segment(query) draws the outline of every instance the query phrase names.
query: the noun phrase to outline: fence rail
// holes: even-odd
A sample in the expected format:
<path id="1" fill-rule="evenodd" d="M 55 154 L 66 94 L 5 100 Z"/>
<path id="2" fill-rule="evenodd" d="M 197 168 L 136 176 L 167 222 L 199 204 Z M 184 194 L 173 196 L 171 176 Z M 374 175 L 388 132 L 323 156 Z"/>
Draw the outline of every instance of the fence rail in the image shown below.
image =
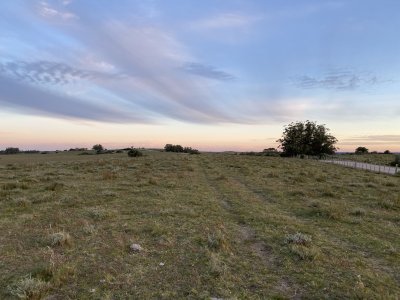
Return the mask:
<path id="1" fill-rule="evenodd" d="M 341 165 L 348 167 L 366 170 L 374 172 L 387 174 L 396 175 L 399 171 L 400 173 L 400 169 L 397 165 L 394 167 L 389 166 L 372 164 L 348 160 L 335 159 L 331 158 L 326 158 L 321 160 L 323 162 L 336 164 Z"/>

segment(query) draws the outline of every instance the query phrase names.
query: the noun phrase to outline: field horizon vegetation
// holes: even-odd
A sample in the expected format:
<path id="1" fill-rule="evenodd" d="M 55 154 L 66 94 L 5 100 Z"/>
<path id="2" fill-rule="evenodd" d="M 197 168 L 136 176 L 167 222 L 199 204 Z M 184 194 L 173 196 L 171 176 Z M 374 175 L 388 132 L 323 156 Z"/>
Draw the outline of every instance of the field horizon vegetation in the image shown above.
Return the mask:
<path id="1" fill-rule="evenodd" d="M 45 155 L 32 154 L 0 155 L 0 229 L 2 233 L 0 243 L 0 298 L 9 299 L 105 299 L 150 298 L 237 299 L 342 298 L 398 298 L 400 294 L 400 239 L 399 235 L 400 185 L 399 177 L 321 163 L 317 161 L 268 155 L 236 155 L 232 153 L 202 153 L 198 155 L 141 149 L 142 157 L 128 157 L 129 148 L 104 155 L 82 155 L 86 152 L 94 154 L 94 150 L 50 152 Z"/>

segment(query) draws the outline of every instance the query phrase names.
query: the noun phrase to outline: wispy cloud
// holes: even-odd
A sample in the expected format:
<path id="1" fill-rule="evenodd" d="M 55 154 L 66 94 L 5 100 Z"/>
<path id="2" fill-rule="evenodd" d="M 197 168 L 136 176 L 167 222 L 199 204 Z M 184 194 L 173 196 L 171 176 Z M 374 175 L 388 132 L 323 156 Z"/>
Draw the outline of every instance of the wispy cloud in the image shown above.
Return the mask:
<path id="1" fill-rule="evenodd" d="M 0 75 L 0 103 L 7 107 L 28 113 L 49 116 L 54 116 L 68 118 L 75 118 L 96 121 L 115 122 L 119 123 L 130 122 L 134 122 L 145 123 L 150 122 L 151 117 L 138 114 L 133 111 L 128 112 L 122 108 L 109 104 L 94 103 L 83 98 L 72 97 L 67 95 L 21 83 L 9 78 Z"/>
<path id="2" fill-rule="evenodd" d="M 396 144 L 400 145 L 400 135 L 366 135 L 362 136 L 355 136 L 348 138 L 343 139 L 344 144 L 345 143 L 364 143 L 385 144 Z"/>
<path id="3" fill-rule="evenodd" d="M 50 5 L 47 1 L 41 1 L 39 7 L 39 12 L 43 17 L 50 18 L 60 18 L 65 20 L 76 19 L 79 17 L 75 14 L 64 9 L 63 10 L 59 10 Z M 69 5 L 72 1 L 65 0 L 61 3 L 65 6 Z"/>
<path id="4" fill-rule="evenodd" d="M 200 63 L 191 62 L 185 64 L 182 69 L 190 73 L 208 78 L 226 81 L 227 80 L 231 80 L 235 79 L 235 76 L 231 74 L 224 71 L 219 70 L 214 67 L 209 65 L 205 65 Z"/>
<path id="5" fill-rule="evenodd" d="M 196 21 L 191 24 L 194 28 L 211 30 L 220 29 L 235 29 L 245 27 L 251 25 L 262 18 L 260 16 L 248 15 L 240 13 L 223 13 L 218 15 L 217 15 L 201 20 Z"/>
<path id="6" fill-rule="evenodd" d="M 298 87 L 305 89 L 321 89 L 344 90 L 354 90 L 363 87 L 370 87 L 379 84 L 387 82 L 391 82 L 391 80 L 385 80 L 378 78 L 378 76 L 371 73 L 361 72 L 357 73 L 353 71 L 347 70 L 336 70 L 325 73 L 321 76 L 317 77 L 318 76 L 305 75 L 294 78 L 294 84 Z"/>
<path id="7" fill-rule="evenodd" d="M 124 77 L 124 75 L 119 73 L 110 73 L 88 70 L 84 70 L 70 66 L 64 63 L 57 62 L 43 61 L 29 62 L 16 60 L 8 62 L 0 63 L 0 72 L 16 79 L 36 84 L 71 84 L 83 80 L 97 79 L 104 78 L 115 79 Z"/>
<path id="8" fill-rule="evenodd" d="M 73 32 L 75 40 L 79 41 L 88 50 L 67 54 L 71 64 L 44 60 L 29 62 L 17 60 L 0 64 L 2 74 L 1 83 L 4 87 L 11 82 L 21 90 L 30 91 L 23 93 L 12 93 L 10 89 L 0 91 L 0 97 L 3 103 L 21 107 L 25 104 L 31 112 L 56 114 L 83 119 L 88 111 L 88 120 L 97 118 L 101 121 L 109 121 L 140 122 L 148 120 L 147 115 L 199 123 L 240 122 L 240 117 L 232 113 L 225 112 L 222 104 L 212 102 L 215 97 L 204 77 L 192 78 L 181 68 L 188 61 L 193 61 L 193 58 L 182 44 L 169 32 L 156 27 L 128 25 L 118 21 L 109 21 L 99 24 L 82 18 L 76 21 L 80 25 L 73 29 L 62 27 L 66 31 L 79 29 Z M 93 87 L 86 90 L 103 90 L 94 94 L 78 95 L 74 93 L 63 94 L 62 90 L 57 92 L 58 97 L 53 97 L 53 102 L 49 101 L 54 93 L 49 93 L 45 86 L 52 85 L 70 84 L 69 90 L 74 90 L 73 86 L 83 80 L 94 83 Z M 100 113 L 89 112 L 87 99 L 95 98 L 100 103 L 106 103 L 118 99 L 119 103 L 113 103 L 119 109 L 112 109 L 108 117 L 103 111 L 112 105 L 103 107 Z M 44 104 L 57 102 L 70 103 L 66 112 L 54 108 L 54 105 L 45 106 Z M 35 95 L 44 101 L 29 101 Z M 214 69 L 213 77 L 224 75 Z M 63 59 L 62 52 L 59 59 Z M 204 67 L 203 76 L 206 76 Z M 122 117 L 117 117 L 120 112 Z"/>

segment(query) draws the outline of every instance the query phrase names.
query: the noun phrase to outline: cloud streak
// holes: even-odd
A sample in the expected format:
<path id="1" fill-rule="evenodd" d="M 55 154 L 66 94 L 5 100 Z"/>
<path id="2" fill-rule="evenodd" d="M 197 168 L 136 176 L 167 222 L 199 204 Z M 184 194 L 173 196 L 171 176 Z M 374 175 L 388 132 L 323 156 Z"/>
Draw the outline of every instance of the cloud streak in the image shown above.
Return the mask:
<path id="1" fill-rule="evenodd" d="M 47 61 L 43 61 L 29 62 L 16 60 L 10 62 L 0 63 L 0 73 L 25 82 L 36 84 L 48 84 L 55 85 L 59 84 L 62 85 L 75 83 L 81 80 L 110 79 L 116 79 L 123 78 L 124 74 L 115 74 L 81 69 L 70 66 L 64 63 Z"/>
<path id="2" fill-rule="evenodd" d="M 209 65 L 205 65 L 200 63 L 191 62 L 184 65 L 183 70 L 196 75 L 218 80 L 227 81 L 235 79 L 235 76 L 229 73 L 219 70 L 214 67 Z"/>
<path id="3" fill-rule="evenodd" d="M 62 10 L 58 10 L 53 7 L 52 7 L 45 1 L 41 1 L 39 7 L 39 13 L 44 17 L 49 18 L 53 18 L 55 19 L 60 18 L 64 20 L 78 19 L 78 16 L 68 11 Z M 64 1 L 61 3 L 65 6 L 69 5 L 72 1 Z"/>
<path id="4" fill-rule="evenodd" d="M 7 107 L 17 109 L 29 113 L 38 114 L 48 116 L 55 116 L 69 118 L 75 118 L 95 121 L 116 122 L 116 123 L 131 122 L 145 123 L 150 122 L 150 118 L 139 115 L 116 108 L 111 105 L 107 105 L 95 104 L 83 99 L 76 98 L 42 89 L 17 82 L 14 80 L 0 75 L 0 103 Z"/>
<path id="5" fill-rule="evenodd" d="M 193 28 L 210 30 L 242 28 L 248 26 L 261 19 L 259 16 L 248 15 L 240 13 L 223 13 L 205 19 L 196 21 L 192 23 Z"/>
<path id="6" fill-rule="evenodd" d="M 319 77 L 307 75 L 300 76 L 294 79 L 294 84 L 298 87 L 305 89 L 319 89 L 342 90 L 354 90 L 358 89 L 362 87 L 369 87 L 377 85 L 389 81 L 380 79 L 375 75 L 366 73 L 357 73 L 350 71 L 343 70 L 339 71 L 331 71 Z"/>

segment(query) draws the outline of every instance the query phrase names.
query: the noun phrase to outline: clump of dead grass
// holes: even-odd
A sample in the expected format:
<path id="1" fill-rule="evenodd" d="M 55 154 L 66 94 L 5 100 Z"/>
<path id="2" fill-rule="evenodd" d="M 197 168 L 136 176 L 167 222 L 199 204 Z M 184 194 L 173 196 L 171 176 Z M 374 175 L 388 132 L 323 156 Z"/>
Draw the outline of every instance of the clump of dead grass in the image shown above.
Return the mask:
<path id="1" fill-rule="evenodd" d="M 60 231 L 60 232 L 53 233 L 49 235 L 49 243 L 52 247 L 57 246 L 66 246 L 71 245 L 72 239 L 69 233 L 68 233 L 64 231 Z"/>
<path id="2" fill-rule="evenodd" d="M 46 291 L 50 288 L 50 284 L 38 278 L 34 278 L 30 273 L 29 275 L 24 277 L 20 279 L 14 283 L 8 286 L 8 291 L 11 295 L 16 297 L 20 299 L 32 299 L 30 300 L 41 299 L 45 295 Z"/>

